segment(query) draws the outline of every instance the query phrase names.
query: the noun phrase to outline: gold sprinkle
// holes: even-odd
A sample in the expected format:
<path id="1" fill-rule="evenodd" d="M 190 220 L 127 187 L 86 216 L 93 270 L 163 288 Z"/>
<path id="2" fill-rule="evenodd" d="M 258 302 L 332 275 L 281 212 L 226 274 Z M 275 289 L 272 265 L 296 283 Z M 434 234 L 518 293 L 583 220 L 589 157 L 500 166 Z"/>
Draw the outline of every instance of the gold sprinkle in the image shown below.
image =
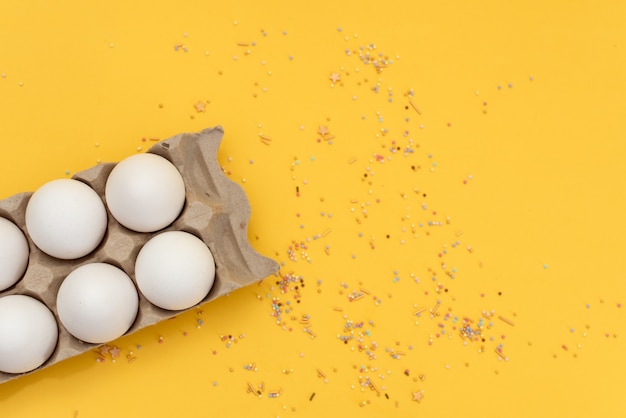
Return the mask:
<path id="1" fill-rule="evenodd" d="M 199 101 L 193 105 L 197 113 L 204 112 L 205 112 L 206 108 L 206 103 L 202 101 Z"/>
<path id="2" fill-rule="evenodd" d="M 418 315 L 425 311 L 426 309 L 427 308 L 423 307 L 419 309 L 414 313 L 414 315 Z"/>
<path id="3" fill-rule="evenodd" d="M 256 394 L 256 391 L 252 384 L 249 382 L 247 382 L 248 388 L 247 392 L 251 392 L 255 394 Z"/>
<path id="4" fill-rule="evenodd" d="M 237 45 L 240 46 L 246 47 L 250 45 L 249 44 L 248 42 L 238 42 Z"/>
<path id="5" fill-rule="evenodd" d="M 512 326 L 516 325 L 514 323 L 514 322 L 502 316 L 498 316 L 499 319 L 504 322 Z"/>
<path id="6" fill-rule="evenodd" d="M 380 394 L 380 390 L 370 379 L 369 384 L 370 388 L 375 391 L 379 394 Z"/>
<path id="7" fill-rule="evenodd" d="M 352 159 L 347 162 L 350 164 L 352 164 L 357 161 L 357 158 L 353 157 Z"/>
<path id="8" fill-rule="evenodd" d="M 331 231 L 330 227 L 329 229 L 327 229 L 322 233 L 322 237 L 326 237 Z"/>
<path id="9" fill-rule="evenodd" d="M 368 292 L 368 290 L 364 288 L 360 288 L 360 291 L 364 293 L 365 294 L 369 295 L 371 294 L 369 290 Z"/>
<path id="10" fill-rule="evenodd" d="M 329 78 L 333 83 L 335 83 L 341 80 L 340 74 L 338 73 L 331 73 L 331 76 L 330 74 Z"/>
<path id="11" fill-rule="evenodd" d="M 333 307 L 334 312 L 335 311 L 341 312 L 344 310 L 340 307 Z"/>
<path id="12" fill-rule="evenodd" d="M 326 376 L 324 372 L 320 369 L 319 368 L 317 369 L 318 377 L 325 378 L 326 378 Z"/>
<path id="13" fill-rule="evenodd" d="M 412 392 L 412 400 L 417 402 L 420 403 L 424 397 L 424 391 L 422 390 L 420 390 L 416 392 Z"/>
<path id="14" fill-rule="evenodd" d="M 116 346 L 113 346 L 110 351 L 111 356 L 113 359 L 119 357 L 120 353 L 120 349 Z"/>
<path id="15" fill-rule="evenodd" d="M 409 102 L 410 104 L 419 115 L 422 115 L 422 112 L 418 106 L 411 100 L 409 100 Z"/>
<path id="16" fill-rule="evenodd" d="M 440 306 L 440 303 L 438 303 L 431 309 L 431 313 L 434 315 L 437 311 Z"/>
<path id="17" fill-rule="evenodd" d="M 329 131 L 327 126 L 323 125 L 320 125 L 317 132 L 320 136 L 325 139 L 328 134 L 329 136 L 330 131 Z"/>

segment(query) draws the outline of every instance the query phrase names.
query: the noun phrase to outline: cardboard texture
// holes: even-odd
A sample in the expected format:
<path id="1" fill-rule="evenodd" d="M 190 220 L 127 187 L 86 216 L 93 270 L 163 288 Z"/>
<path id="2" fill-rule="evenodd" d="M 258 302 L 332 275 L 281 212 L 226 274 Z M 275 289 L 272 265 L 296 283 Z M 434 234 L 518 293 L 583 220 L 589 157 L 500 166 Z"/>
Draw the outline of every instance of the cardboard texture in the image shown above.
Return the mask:
<path id="1" fill-rule="evenodd" d="M 59 329 L 59 337 L 57 346 L 51 357 L 41 366 L 30 373 L 99 346 L 83 342 L 70 335 L 60 322 L 56 309 L 56 296 L 61 283 L 70 272 L 81 265 L 97 262 L 109 263 L 124 270 L 134 282 L 139 295 L 139 310 L 135 321 L 128 334 L 160 321 L 173 317 L 185 311 L 168 311 L 152 305 L 141 293 L 136 285 L 134 270 L 135 259 L 143 245 L 151 238 L 159 233 L 172 230 L 189 232 L 202 239 L 214 255 L 216 267 L 215 283 L 209 293 L 198 305 L 211 301 L 229 292 L 252 283 L 277 272 L 279 267 L 276 262 L 257 253 L 251 246 L 247 237 L 247 228 L 251 210 L 243 189 L 224 175 L 217 160 L 217 152 L 224 132 L 220 126 L 189 134 L 181 134 L 155 144 L 148 152 L 162 156 L 174 164 L 180 172 L 184 180 L 186 189 L 186 200 L 183 210 L 175 222 L 163 230 L 152 233 L 138 233 L 121 226 L 108 211 L 108 229 L 102 243 L 90 254 L 77 260 L 61 260 L 47 255 L 37 248 L 29 237 L 25 224 L 25 209 L 32 193 L 22 193 L 0 201 L 0 215 L 14 222 L 24 233 L 29 243 L 30 254 L 28 267 L 23 278 L 10 288 L 0 293 L 0 297 L 8 295 L 19 294 L 31 296 L 45 303 L 54 313 Z M 104 163 L 78 173 L 72 177 L 89 185 L 105 200 L 104 194 L 107 177 L 117 163 Z M 0 384 L 21 375 L 0 373 Z"/>

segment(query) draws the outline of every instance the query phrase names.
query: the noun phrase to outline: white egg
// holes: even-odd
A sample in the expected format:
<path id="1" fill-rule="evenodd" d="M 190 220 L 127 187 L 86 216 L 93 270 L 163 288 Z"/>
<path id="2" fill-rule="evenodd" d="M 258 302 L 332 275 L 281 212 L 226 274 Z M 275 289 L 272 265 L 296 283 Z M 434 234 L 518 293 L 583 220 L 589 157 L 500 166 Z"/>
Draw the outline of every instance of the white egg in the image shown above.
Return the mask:
<path id="1" fill-rule="evenodd" d="M 125 272 L 118 268 L 106 263 L 90 263 L 77 268 L 66 277 L 60 287 L 57 296 L 57 310 L 60 320 L 70 334 L 85 342 L 94 343 L 104 343 L 115 339 L 123 335 L 132 325 L 136 317 L 138 309 L 138 294 L 132 281 Z"/>
<path id="2" fill-rule="evenodd" d="M 74 259 L 82 257 L 92 252 L 102 240 L 107 228 L 107 216 L 105 207 L 101 199 L 95 191 L 87 185 L 79 181 L 71 179 L 57 179 L 42 185 L 31 197 L 26 208 L 26 228 L 35 245 L 44 252 L 54 257 L 62 259 Z"/>
<path id="3" fill-rule="evenodd" d="M 181 175 L 175 166 L 163 157 L 150 153 L 134 155 L 123 160 L 117 164 L 108 177 L 105 192 L 106 202 L 111 213 L 118 222 L 127 228 L 139 232 L 153 232 L 164 228 L 173 222 L 179 215 L 184 205 L 185 199 L 185 186 Z"/>
<path id="4" fill-rule="evenodd" d="M 213 256 L 204 242 L 192 234 L 180 231 L 168 231 L 155 236 L 144 245 L 137 256 L 135 267 L 135 274 L 138 287 L 145 297 L 153 304 L 164 309 L 173 310 L 180 310 L 188 308 L 198 303 L 207 295 L 215 280 L 215 264 Z"/>
<path id="5" fill-rule="evenodd" d="M 29 253 L 29 248 L 27 240 L 21 230 L 12 222 L 4 218 L 0 217 L 0 291 L 7 289 L 17 282 L 23 275 L 28 265 Z"/>
<path id="6" fill-rule="evenodd" d="M 7 373 L 24 373 L 35 369 L 43 364 L 51 355 L 56 347 L 58 336 L 58 328 L 54 317 L 50 310 L 41 302 L 33 298 L 22 295 L 11 295 L 0 298 L 0 371 Z"/>

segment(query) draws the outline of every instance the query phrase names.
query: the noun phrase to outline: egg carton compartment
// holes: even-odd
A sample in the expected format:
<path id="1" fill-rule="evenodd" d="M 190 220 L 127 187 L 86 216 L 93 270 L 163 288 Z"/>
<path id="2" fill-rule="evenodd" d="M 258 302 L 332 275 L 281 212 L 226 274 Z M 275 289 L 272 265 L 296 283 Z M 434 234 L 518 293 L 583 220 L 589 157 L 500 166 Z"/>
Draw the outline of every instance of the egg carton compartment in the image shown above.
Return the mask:
<path id="1" fill-rule="evenodd" d="M 59 288 L 65 277 L 76 268 L 85 264 L 101 262 L 111 264 L 121 269 L 133 280 L 139 296 L 139 307 L 136 319 L 125 335 L 174 316 L 217 298 L 229 292 L 257 281 L 277 272 L 279 267 L 275 261 L 259 254 L 251 246 L 248 240 L 247 232 L 251 209 L 244 190 L 223 173 L 217 160 L 217 152 L 223 136 L 223 129 L 219 126 L 196 133 L 183 133 L 157 143 L 147 151 L 165 158 L 178 169 L 185 183 L 185 204 L 179 217 L 170 225 L 162 230 L 151 233 L 141 233 L 130 230 L 119 224 L 107 209 L 108 222 L 106 234 L 99 246 L 93 252 L 82 258 L 73 260 L 62 260 L 49 256 L 36 247 L 26 229 L 25 216 L 26 206 L 33 193 L 21 193 L 0 201 L 0 215 L 16 224 L 27 238 L 30 252 L 28 267 L 23 277 L 16 284 L 0 293 L 0 297 L 18 294 L 30 296 L 43 302 L 54 314 L 59 330 L 58 343 L 51 357 L 42 365 L 30 373 L 85 352 L 101 345 L 82 342 L 71 335 L 60 321 L 56 307 L 56 299 Z M 151 237 L 166 231 L 185 231 L 197 236 L 210 248 L 215 261 L 216 271 L 214 284 L 207 296 L 196 306 L 180 311 L 169 311 L 151 304 L 142 294 L 137 285 L 134 271 L 136 258 L 141 248 Z M 107 178 L 117 163 L 103 163 L 74 175 L 73 179 L 81 181 L 92 187 L 105 203 L 105 187 Z M 9 374 L 0 372 L 0 384 L 24 374 Z"/>

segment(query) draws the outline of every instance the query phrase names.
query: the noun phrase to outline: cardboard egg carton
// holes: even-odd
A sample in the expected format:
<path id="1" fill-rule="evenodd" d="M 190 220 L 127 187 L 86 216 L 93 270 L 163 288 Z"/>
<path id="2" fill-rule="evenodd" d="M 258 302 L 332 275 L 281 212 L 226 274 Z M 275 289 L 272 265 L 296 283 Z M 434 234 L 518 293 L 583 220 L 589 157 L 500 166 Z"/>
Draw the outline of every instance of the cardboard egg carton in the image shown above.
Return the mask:
<path id="1" fill-rule="evenodd" d="M 174 230 L 189 232 L 202 239 L 214 256 L 216 267 L 215 282 L 209 293 L 198 305 L 211 301 L 229 292 L 257 281 L 278 271 L 279 267 L 276 262 L 257 253 L 251 246 L 247 237 L 247 230 L 251 209 L 243 189 L 224 175 L 217 160 L 217 152 L 224 132 L 220 126 L 195 133 L 181 134 L 155 144 L 148 152 L 162 156 L 175 165 L 185 181 L 186 197 L 184 208 L 175 222 L 163 230 L 152 233 L 141 233 L 129 230 L 118 223 L 108 211 L 108 229 L 102 242 L 91 254 L 76 260 L 60 260 L 45 254 L 35 246 L 28 234 L 25 223 L 25 210 L 32 193 L 22 193 L 0 201 L 0 215 L 12 221 L 24 232 L 29 244 L 30 253 L 28 267 L 22 279 L 9 289 L 0 292 L 0 296 L 19 294 L 31 296 L 43 302 L 54 313 L 59 329 L 58 343 L 51 357 L 35 371 L 99 346 L 81 341 L 70 335 L 61 322 L 56 309 L 56 296 L 61 283 L 68 274 L 81 265 L 97 262 L 109 263 L 125 271 L 134 282 L 139 295 L 139 310 L 135 321 L 127 334 L 177 315 L 185 311 L 168 311 L 151 304 L 137 288 L 134 270 L 135 259 L 143 245 L 157 233 Z M 87 184 L 94 189 L 104 201 L 106 180 L 116 163 L 104 163 L 76 174 L 72 177 Z M 19 376 L 0 372 L 0 383 Z"/>

